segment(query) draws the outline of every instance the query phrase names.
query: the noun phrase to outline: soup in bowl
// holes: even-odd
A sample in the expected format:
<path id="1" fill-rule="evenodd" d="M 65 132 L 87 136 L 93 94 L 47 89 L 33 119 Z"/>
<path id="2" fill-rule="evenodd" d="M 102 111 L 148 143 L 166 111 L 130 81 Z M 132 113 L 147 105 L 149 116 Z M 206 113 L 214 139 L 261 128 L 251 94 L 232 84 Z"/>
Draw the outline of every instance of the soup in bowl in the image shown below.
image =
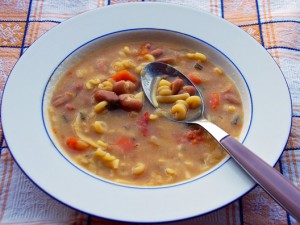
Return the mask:
<path id="1" fill-rule="evenodd" d="M 198 126 L 189 126 L 166 119 L 165 110 L 155 108 L 147 101 L 141 86 L 141 71 L 149 62 L 161 62 L 172 65 L 186 75 L 200 91 L 205 99 L 206 115 L 208 119 L 219 126 L 231 135 L 241 141 L 245 138 L 250 121 L 250 98 L 246 83 L 238 70 L 227 57 L 207 43 L 187 35 L 165 30 L 143 29 L 114 33 L 91 41 L 83 45 L 68 56 L 57 68 L 49 81 L 45 96 L 44 112 L 47 123 L 47 130 L 56 147 L 67 159 L 78 167 L 96 177 L 112 182 L 126 185 L 143 187 L 168 185 L 192 180 L 207 174 L 223 164 L 229 158 L 223 148 L 202 128 Z M 195 95 L 195 88 L 184 84 L 179 78 L 170 80 L 166 77 L 160 80 L 156 91 L 157 99 L 161 102 L 170 104 L 170 113 L 178 120 L 184 119 L 181 114 L 183 110 L 186 115 L 191 111 L 197 110 L 198 100 Z"/>

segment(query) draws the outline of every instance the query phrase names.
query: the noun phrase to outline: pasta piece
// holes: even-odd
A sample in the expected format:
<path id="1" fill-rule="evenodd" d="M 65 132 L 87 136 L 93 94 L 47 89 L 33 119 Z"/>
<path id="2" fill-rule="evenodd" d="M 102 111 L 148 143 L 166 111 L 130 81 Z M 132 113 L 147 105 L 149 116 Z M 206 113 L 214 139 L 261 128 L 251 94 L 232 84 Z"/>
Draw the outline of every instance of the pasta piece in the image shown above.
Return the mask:
<path id="1" fill-rule="evenodd" d="M 187 110 L 187 109 L 184 104 L 178 103 L 176 104 L 171 108 L 171 113 L 175 116 L 173 117 L 177 120 L 184 120 L 186 118 Z"/>
<path id="2" fill-rule="evenodd" d="M 103 157 L 102 159 L 105 161 L 112 161 L 116 159 L 116 157 L 111 155 L 110 153 L 106 153 Z"/>
<path id="3" fill-rule="evenodd" d="M 176 175 L 176 171 L 174 169 L 170 168 L 166 168 L 166 170 L 165 170 L 168 175 L 172 176 Z"/>
<path id="4" fill-rule="evenodd" d="M 131 50 L 128 46 L 124 46 L 123 51 L 126 55 L 130 55 L 131 54 Z"/>
<path id="5" fill-rule="evenodd" d="M 182 100 L 178 100 L 177 99 L 176 104 L 183 104 L 186 108 L 187 110 L 189 107 L 189 106 L 187 102 L 188 101 Z M 189 98 L 190 98 L 190 97 L 189 96 Z"/>
<path id="6" fill-rule="evenodd" d="M 224 73 L 222 69 L 218 67 L 215 67 L 214 70 L 217 74 L 222 75 Z"/>
<path id="7" fill-rule="evenodd" d="M 183 100 L 187 99 L 190 95 L 188 93 L 185 93 L 176 95 L 164 96 L 157 96 L 156 98 L 158 102 L 163 103 L 173 103 L 177 101 L 178 100 Z"/>
<path id="8" fill-rule="evenodd" d="M 205 62 L 206 60 L 206 56 L 204 54 L 197 52 L 195 53 L 188 53 L 187 52 L 186 57 L 190 59 L 200 60 L 201 62 Z"/>
<path id="9" fill-rule="evenodd" d="M 144 54 L 144 59 L 145 59 L 150 62 L 154 62 L 155 61 L 155 57 L 154 56 L 150 54 L 146 54 L 145 56 Z"/>
<path id="10" fill-rule="evenodd" d="M 108 146 L 108 144 L 100 140 L 98 140 L 97 143 L 98 145 L 106 149 Z"/>
<path id="11" fill-rule="evenodd" d="M 106 107 L 108 104 L 108 102 L 106 101 L 102 101 L 100 102 L 94 107 L 94 111 L 98 113 L 102 112 Z"/>
<path id="12" fill-rule="evenodd" d="M 154 114 L 150 114 L 149 118 L 150 120 L 154 120 L 158 119 L 158 115 Z"/>
<path id="13" fill-rule="evenodd" d="M 140 65 L 136 67 L 135 72 L 138 74 L 140 74 L 142 70 L 148 63 L 141 63 Z"/>
<path id="14" fill-rule="evenodd" d="M 163 96 L 168 96 L 172 95 L 172 90 L 171 89 L 167 87 L 167 88 L 160 89 L 160 91 L 158 91 L 158 95 Z M 163 86 L 161 87 L 165 87 L 167 86 Z"/>
<path id="15" fill-rule="evenodd" d="M 132 173 L 135 175 L 142 175 L 140 174 L 144 173 L 145 169 L 146 168 L 144 163 L 139 163 L 134 167 L 132 169 Z"/>
<path id="16" fill-rule="evenodd" d="M 103 121 L 95 121 L 93 125 L 93 127 L 96 133 L 101 134 L 105 133 L 107 130 L 107 123 Z"/>
<path id="17" fill-rule="evenodd" d="M 158 137 L 153 135 L 150 137 L 150 141 L 153 145 L 157 146 L 160 146 L 160 142 Z"/>
<path id="18" fill-rule="evenodd" d="M 79 112 L 73 124 L 72 125 L 73 129 L 78 137 L 82 140 L 86 142 L 92 146 L 93 147 L 98 148 L 100 147 L 95 141 L 88 137 L 84 134 L 82 132 L 82 128 L 81 130 L 80 125 L 81 117 Z"/>
<path id="19" fill-rule="evenodd" d="M 161 79 L 158 86 L 161 87 L 162 86 L 166 86 L 171 87 L 172 83 L 171 85 L 171 81 L 170 83 L 169 81 L 165 79 Z"/>
<path id="20" fill-rule="evenodd" d="M 186 101 L 188 104 L 189 108 L 194 109 L 200 107 L 200 106 L 202 102 L 200 97 L 198 96 L 191 96 L 187 98 Z"/>
<path id="21" fill-rule="evenodd" d="M 113 89 L 113 85 L 111 81 L 105 81 L 101 83 L 98 85 L 98 87 L 99 89 L 108 91 L 112 91 Z"/>

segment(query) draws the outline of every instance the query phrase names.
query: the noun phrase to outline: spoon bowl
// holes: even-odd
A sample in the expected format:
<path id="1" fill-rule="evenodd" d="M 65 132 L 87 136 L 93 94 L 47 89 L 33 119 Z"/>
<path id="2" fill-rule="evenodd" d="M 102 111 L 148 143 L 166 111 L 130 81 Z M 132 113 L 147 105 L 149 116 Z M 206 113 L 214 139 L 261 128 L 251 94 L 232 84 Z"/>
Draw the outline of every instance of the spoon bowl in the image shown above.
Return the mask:
<path id="1" fill-rule="evenodd" d="M 287 211 L 297 220 L 300 221 L 300 190 L 294 186 L 291 182 L 283 177 L 279 172 L 264 161 L 245 146 L 219 127 L 205 118 L 205 101 L 200 91 L 186 76 L 176 69 L 168 64 L 158 62 L 154 62 L 146 65 L 141 72 L 141 77 L 142 87 L 148 100 L 154 107 L 159 108 L 159 106 L 155 100 L 155 89 L 158 79 L 163 76 L 177 77 L 181 78 L 184 82 L 186 84 L 194 86 L 197 95 L 203 100 L 199 110 L 189 119 L 180 121 L 172 119 L 174 121 L 189 124 L 195 124 L 201 126 L 215 138 L 227 152 L 248 174 L 256 182 Z"/>

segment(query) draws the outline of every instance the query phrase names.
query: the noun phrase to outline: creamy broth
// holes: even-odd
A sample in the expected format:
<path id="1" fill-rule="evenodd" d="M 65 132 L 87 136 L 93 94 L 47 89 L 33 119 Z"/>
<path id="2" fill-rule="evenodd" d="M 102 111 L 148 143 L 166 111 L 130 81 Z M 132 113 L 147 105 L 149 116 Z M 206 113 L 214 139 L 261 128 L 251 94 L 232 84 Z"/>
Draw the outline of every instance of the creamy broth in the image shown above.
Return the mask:
<path id="1" fill-rule="evenodd" d="M 154 186 L 171 184 L 191 179 L 211 169 L 226 156 L 225 152 L 212 137 L 199 127 L 193 127 L 170 121 L 163 116 L 149 104 L 143 95 L 140 83 L 140 72 L 147 63 L 155 61 L 161 61 L 172 65 L 185 74 L 194 82 L 202 93 L 205 100 L 208 118 L 233 136 L 238 137 L 242 128 L 244 115 L 241 99 L 235 84 L 220 68 L 203 55 L 185 47 L 163 42 L 152 41 L 120 43 L 96 50 L 85 56 L 65 73 L 56 84 L 48 110 L 52 129 L 58 142 L 74 163 L 82 167 L 95 175 L 114 182 L 139 186 Z M 185 89 L 180 93 L 189 93 Z"/>

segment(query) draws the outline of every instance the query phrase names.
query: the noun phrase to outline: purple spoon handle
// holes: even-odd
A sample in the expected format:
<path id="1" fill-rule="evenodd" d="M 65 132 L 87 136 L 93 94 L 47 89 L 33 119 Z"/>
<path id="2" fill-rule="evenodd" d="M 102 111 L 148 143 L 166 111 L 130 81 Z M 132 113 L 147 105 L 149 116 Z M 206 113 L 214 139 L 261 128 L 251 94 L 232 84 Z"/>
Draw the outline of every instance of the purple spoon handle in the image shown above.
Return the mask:
<path id="1" fill-rule="evenodd" d="M 228 153 L 248 174 L 255 181 L 275 200 L 288 212 L 298 221 L 300 221 L 300 190 L 295 186 L 280 173 L 274 168 L 268 164 L 259 157 L 238 141 L 234 138 L 230 136 L 224 131 L 220 128 L 214 124 L 206 120 L 198 120 L 191 122 L 200 125 L 206 129 L 224 148 Z"/>
<path id="2" fill-rule="evenodd" d="M 275 169 L 268 164 L 231 136 L 228 136 L 219 141 L 228 152 L 235 160 L 256 182 L 268 193 L 287 211 L 298 221 L 300 221 L 300 190 L 295 186 L 280 173 Z"/>

